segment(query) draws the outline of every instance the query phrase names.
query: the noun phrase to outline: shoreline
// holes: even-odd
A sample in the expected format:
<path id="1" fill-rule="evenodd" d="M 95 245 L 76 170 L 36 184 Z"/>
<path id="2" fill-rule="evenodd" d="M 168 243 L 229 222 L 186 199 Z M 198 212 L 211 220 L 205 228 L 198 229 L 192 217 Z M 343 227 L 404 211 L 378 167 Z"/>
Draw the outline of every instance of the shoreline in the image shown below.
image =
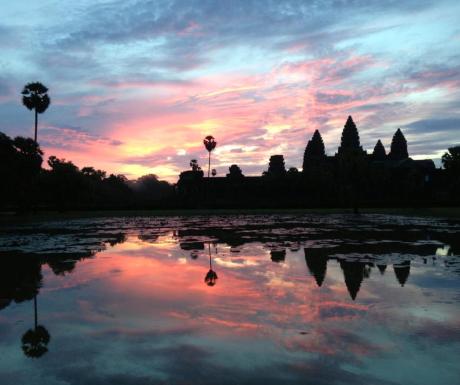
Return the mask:
<path id="1" fill-rule="evenodd" d="M 361 208 L 359 214 L 354 214 L 353 209 L 335 208 L 299 209 L 176 209 L 126 210 L 103 210 L 81 211 L 71 211 L 63 212 L 47 211 L 24 214 L 17 214 L 10 212 L 0 212 L 0 224 L 24 222 L 49 221 L 56 220 L 95 218 L 128 217 L 148 217 L 197 216 L 253 215 L 301 215 L 305 214 L 322 215 L 350 214 L 354 215 L 367 214 L 376 214 L 402 216 L 423 217 L 433 217 L 455 219 L 460 219 L 460 207 L 429 207 L 425 208 Z"/>

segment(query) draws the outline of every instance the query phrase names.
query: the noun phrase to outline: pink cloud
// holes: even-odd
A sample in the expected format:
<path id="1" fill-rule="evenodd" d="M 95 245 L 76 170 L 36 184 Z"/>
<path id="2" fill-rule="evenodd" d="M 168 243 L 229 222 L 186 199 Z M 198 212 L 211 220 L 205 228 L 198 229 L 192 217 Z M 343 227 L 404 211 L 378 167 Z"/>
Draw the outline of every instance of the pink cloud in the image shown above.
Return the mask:
<path id="1" fill-rule="evenodd" d="M 180 170 L 188 168 L 189 158 L 205 158 L 206 154 L 201 145 L 202 138 L 210 133 L 217 138 L 218 146 L 213 162 L 221 176 L 233 162 L 252 170 L 258 167 L 261 173 L 272 153 L 284 153 L 290 164 L 300 167 L 300 155 L 312 132 L 319 128 L 331 146 L 335 146 L 341 128 L 350 111 L 359 110 L 359 115 L 354 117 L 360 127 L 361 122 L 377 124 L 378 107 L 358 110 L 365 106 L 379 105 L 389 99 L 402 98 L 409 93 L 429 87 L 440 74 L 431 70 L 413 76 L 420 82 L 410 88 L 391 77 L 384 85 L 361 80 L 358 88 L 350 80 L 371 68 L 384 68 L 387 64 L 366 55 L 350 55 L 345 57 L 314 59 L 282 63 L 266 73 L 249 74 L 231 73 L 197 77 L 190 81 L 128 81 L 108 83 L 91 82 L 102 90 L 110 90 L 109 95 L 84 97 L 78 113 L 81 118 L 89 119 L 96 114 L 101 123 L 97 131 L 121 146 L 112 146 L 109 141 L 94 140 L 94 145 L 89 143 L 80 134 L 71 139 L 58 137 L 50 139 L 51 143 L 46 150 L 47 154 L 55 151 L 57 155 L 73 156 L 79 162 L 88 159 L 98 167 L 106 167 L 109 172 L 123 171 L 133 177 L 154 169 L 160 176 L 174 182 Z M 456 81 L 455 74 L 448 73 L 443 84 L 448 88 Z M 81 156 L 64 146 L 67 140 L 73 141 Z M 405 109 L 396 110 L 394 118 L 404 115 Z M 185 153 L 183 158 L 175 156 L 178 152 Z M 297 143 L 295 148 L 287 143 Z M 331 138 L 326 134 L 332 129 Z M 242 151 L 234 152 L 235 147 Z M 250 147 L 249 153 L 243 150 Z"/>

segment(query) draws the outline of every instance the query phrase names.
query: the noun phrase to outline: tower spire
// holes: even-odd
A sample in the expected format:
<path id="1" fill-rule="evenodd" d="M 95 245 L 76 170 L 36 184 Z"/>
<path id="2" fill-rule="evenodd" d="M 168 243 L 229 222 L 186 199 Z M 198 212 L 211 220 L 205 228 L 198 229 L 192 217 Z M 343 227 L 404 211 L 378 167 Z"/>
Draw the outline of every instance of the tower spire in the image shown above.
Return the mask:
<path id="1" fill-rule="evenodd" d="M 323 140 L 318 130 L 315 131 L 312 137 L 309 141 L 305 149 L 303 163 L 303 169 L 305 170 L 309 161 L 315 161 L 320 160 L 325 157 L 325 148 Z"/>
<path id="2" fill-rule="evenodd" d="M 384 147 L 380 139 L 379 139 L 376 144 L 374 148 L 372 156 L 374 159 L 375 160 L 384 160 L 386 157 L 386 152 Z"/>
<path id="3" fill-rule="evenodd" d="M 389 158 L 393 160 L 403 160 L 408 158 L 409 157 L 407 147 L 407 142 L 401 130 L 398 128 L 394 135 L 392 139 L 391 147 L 389 155 Z"/>
<path id="4" fill-rule="evenodd" d="M 363 151 L 363 150 L 360 144 L 360 140 L 357 128 L 351 116 L 349 116 L 344 126 L 342 133 L 341 140 L 341 144 L 338 150 L 338 154 L 341 154 L 352 151 Z"/>

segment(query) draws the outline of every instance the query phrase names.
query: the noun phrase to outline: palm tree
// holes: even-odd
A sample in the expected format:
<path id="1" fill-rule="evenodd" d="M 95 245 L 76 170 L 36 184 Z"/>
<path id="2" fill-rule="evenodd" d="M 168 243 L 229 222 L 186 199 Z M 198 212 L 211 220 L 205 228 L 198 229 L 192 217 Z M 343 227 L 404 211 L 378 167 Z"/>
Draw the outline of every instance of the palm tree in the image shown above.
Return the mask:
<path id="1" fill-rule="evenodd" d="M 190 167 L 191 167 L 193 172 L 197 172 L 201 171 L 201 167 L 199 165 L 197 160 L 196 159 L 192 159 L 190 162 Z"/>
<path id="2" fill-rule="evenodd" d="M 33 82 L 25 85 L 23 89 L 21 94 L 23 95 L 22 100 L 23 104 L 30 110 L 35 110 L 35 132 L 34 139 L 37 143 L 37 114 L 45 112 L 48 107 L 50 103 L 50 99 L 47 93 L 49 89 L 39 82 Z"/>
<path id="3" fill-rule="evenodd" d="M 208 179 L 210 176 L 210 167 L 211 157 L 211 153 L 215 148 L 217 144 L 213 136 L 209 135 L 204 138 L 203 142 L 206 149 L 209 153 L 208 164 Z"/>
<path id="4" fill-rule="evenodd" d="M 46 328 L 42 326 L 37 324 L 37 304 L 36 295 L 34 295 L 34 329 L 30 329 L 23 335 L 21 340 L 22 344 L 22 349 L 24 353 L 27 357 L 35 358 L 39 358 L 47 352 L 48 352 L 47 346 L 50 340 L 50 335 Z"/>

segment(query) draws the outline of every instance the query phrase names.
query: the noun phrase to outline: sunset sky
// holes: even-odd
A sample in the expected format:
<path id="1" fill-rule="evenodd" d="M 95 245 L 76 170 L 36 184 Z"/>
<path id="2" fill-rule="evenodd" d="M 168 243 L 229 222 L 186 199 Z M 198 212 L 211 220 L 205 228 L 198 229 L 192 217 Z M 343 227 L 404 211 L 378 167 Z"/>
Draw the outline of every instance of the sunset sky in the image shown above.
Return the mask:
<path id="1" fill-rule="evenodd" d="M 204 166 L 208 156 L 201 142 L 210 133 L 218 142 L 212 162 L 221 177 L 232 163 L 238 164 L 246 175 L 257 175 L 266 170 L 270 154 L 284 154 L 287 166 L 301 167 L 303 151 L 314 130 L 319 128 L 329 154 L 335 154 L 346 117 L 352 115 L 358 127 L 364 148 L 370 151 L 380 138 L 388 151 L 393 133 L 400 126 L 408 141 L 410 155 L 417 159 L 427 157 L 439 159 L 448 146 L 460 143 L 460 2 L 412 0 L 300 1 L 215 1 L 77 0 L 12 1 L 2 8 L 0 18 L 0 130 L 11 136 L 33 136 L 33 114 L 21 105 L 20 93 L 24 83 L 38 80 L 48 86 L 52 104 L 39 119 L 39 141 L 47 156 L 54 155 L 71 160 L 80 167 L 89 165 L 133 178 L 150 173 L 175 182 L 180 171 L 187 169 L 190 159 L 195 158 Z"/>

